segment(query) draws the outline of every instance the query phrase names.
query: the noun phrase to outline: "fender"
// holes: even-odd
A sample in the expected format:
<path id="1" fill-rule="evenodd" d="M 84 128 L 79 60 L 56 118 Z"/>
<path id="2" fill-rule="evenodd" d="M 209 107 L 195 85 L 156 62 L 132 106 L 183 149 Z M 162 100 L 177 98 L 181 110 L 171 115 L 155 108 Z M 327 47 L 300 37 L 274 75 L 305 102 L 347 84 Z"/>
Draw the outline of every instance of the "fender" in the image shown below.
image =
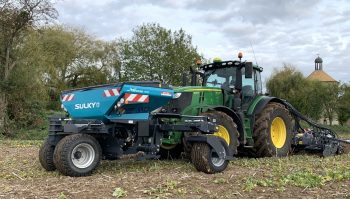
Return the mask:
<path id="1" fill-rule="evenodd" d="M 252 103 L 248 110 L 248 115 L 254 115 L 258 114 L 265 108 L 268 103 L 273 102 L 277 102 L 285 105 L 284 100 L 280 99 L 276 97 L 264 96 L 260 96 L 257 103 Z"/>
<path id="2" fill-rule="evenodd" d="M 206 143 L 212 148 L 216 151 L 219 156 L 219 158 L 222 158 L 226 160 L 233 160 L 233 154 L 231 150 L 229 150 L 228 146 L 224 140 L 224 139 L 221 138 L 216 136 L 206 135 L 202 135 L 198 136 L 191 136 L 187 138 L 186 139 L 187 142 L 193 143 L 197 142 Z M 223 146 L 224 148 L 220 147 Z M 225 151 L 222 150 L 224 149 Z"/>
<path id="3" fill-rule="evenodd" d="M 260 113 L 266 107 L 268 103 L 273 102 L 277 102 L 283 104 L 285 104 L 283 100 L 279 99 L 279 98 L 261 95 L 259 96 L 257 96 L 250 105 L 245 116 L 246 116 L 247 122 L 246 120 L 246 125 L 250 125 L 245 128 L 247 134 L 247 138 L 252 138 L 255 122 L 255 116 Z M 252 145 L 253 144 L 252 142 L 248 145 Z M 253 141 L 252 139 L 250 140 Z"/>

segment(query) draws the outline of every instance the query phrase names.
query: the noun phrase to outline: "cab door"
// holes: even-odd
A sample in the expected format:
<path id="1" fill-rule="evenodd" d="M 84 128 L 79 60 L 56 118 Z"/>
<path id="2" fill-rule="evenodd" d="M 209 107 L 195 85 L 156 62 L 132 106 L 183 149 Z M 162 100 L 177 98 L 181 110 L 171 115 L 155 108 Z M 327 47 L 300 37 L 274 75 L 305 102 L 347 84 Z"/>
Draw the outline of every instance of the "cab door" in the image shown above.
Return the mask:
<path id="1" fill-rule="evenodd" d="M 246 69 L 242 68 L 242 92 L 241 90 L 242 96 L 242 108 L 243 110 L 247 110 L 248 107 L 252 100 L 254 99 L 255 95 L 255 88 L 256 90 L 255 81 L 255 72 L 254 70 L 253 77 L 254 78 L 246 78 L 245 75 L 245 70 Z"/>

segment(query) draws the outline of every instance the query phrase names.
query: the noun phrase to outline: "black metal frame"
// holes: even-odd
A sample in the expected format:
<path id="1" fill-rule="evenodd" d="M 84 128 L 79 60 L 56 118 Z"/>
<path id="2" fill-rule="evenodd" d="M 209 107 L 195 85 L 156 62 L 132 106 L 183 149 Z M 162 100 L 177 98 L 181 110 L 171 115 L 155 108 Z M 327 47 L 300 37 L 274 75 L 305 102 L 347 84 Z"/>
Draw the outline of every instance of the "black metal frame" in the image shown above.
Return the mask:
<path id="1" fill-rule="evenodd" d="M 104 155 L 106 159 L 117 159 L 123 156 L 142 152 L 143 154 L 139 159 L 159 158 L 158 153 L 160 149 L 161 141 L 164 133 L 171 131 L 194 132 L 199 132 L 199 135 L 187 137 L 185 140 L 190 143 L 197 142 L 205 142 L 217 152 L 220 158 L 231 160 L 234 156 L 223 139 L 216 136 L 209 136 L 217 131 L 217 127 L 207 116 L 193 116 L 168 113 L 155 113 L 151 115 L 151 119 L 146 121 L 136 121 L 132 124 L 125 124 L 122 120 L 121 122 L 115 121 L 109 124 L 105 124 L 101 121 L 97 120 L 71 120 L 62 116 L 55 116 L 49 117 L 49 138 L 51 145 L 55 146 L 63 137 L 71 134 L 84 133 L 93 135 L 100 143 L 103 150 Z M 127 127 L 133 127 L 136 131 L 135 133 L 136 137 L 133 146 L 122 149 L 126 143 L 122 139 L 115 137 L 116 128 L 121 127 L 125 127 L 125 125 L 130 125 Z M 170 124 L 163 121 L 165 118 L 170 119 L 178 119 L 180 123 L 174 124 Z M 221 154 L 226 154 L 225 157 Z M 223 148 L 219 146 L 225 146 Z"/>
<path id="2" fill-rule="evenodd" d="M 343 140 L 339 139 L 338 134 L 331 129 L 320 125 L 308 118 L 303 115 L 298 111 L 289 103 L 285 100 L 283 100 L 283 103 L 288 109 L 292 115 L 295 121 L 294 131 L 297 135 L 298 132 L 305 134 L 305 130 L 301 126 L 300 122 L 303 121 L 307 123 L 312 129 L 311 136 L 303 136 L 302 144 L 298 144 L 300 140 L 294 135 L 294 145 L 298 150 L 302 149 L 310 151 L 321 152 L 324 157 L 338 154 L 342 152 L 344 145 L 343 147 L 342 143 L 346 144 L 350 144 L 350 142 Z"/>

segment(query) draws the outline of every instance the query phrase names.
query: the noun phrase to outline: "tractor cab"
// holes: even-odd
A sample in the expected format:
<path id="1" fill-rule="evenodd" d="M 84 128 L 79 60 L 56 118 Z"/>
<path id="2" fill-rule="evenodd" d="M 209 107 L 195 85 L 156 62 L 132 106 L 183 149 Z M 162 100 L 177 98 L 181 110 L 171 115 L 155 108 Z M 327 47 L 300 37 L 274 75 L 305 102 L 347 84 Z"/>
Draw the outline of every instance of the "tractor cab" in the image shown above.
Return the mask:
<path id="1" fill-rule="evenodd" d="M 252 62 L 241 62 L 242 55 L 240 52 L 239 56 L 240 60 L 238 61 L 222 61 L 218 58 L 215 58 L 213 63 L 208 64 L 200 66 L 201 72 L 200 72 L 203 79 L 202 86 L 209 87 L 214 87 L 222 89 L 226 96 L 225 105 L 232 108 L 236 110 L 241 109 L 246 110 L 248 106 L 257 95 L 262 94 L 262 85 L 261 76 L 262 68 L 252 64 Z M 200 64 L 198 61 L 197 63 L 199 66 Z"/>

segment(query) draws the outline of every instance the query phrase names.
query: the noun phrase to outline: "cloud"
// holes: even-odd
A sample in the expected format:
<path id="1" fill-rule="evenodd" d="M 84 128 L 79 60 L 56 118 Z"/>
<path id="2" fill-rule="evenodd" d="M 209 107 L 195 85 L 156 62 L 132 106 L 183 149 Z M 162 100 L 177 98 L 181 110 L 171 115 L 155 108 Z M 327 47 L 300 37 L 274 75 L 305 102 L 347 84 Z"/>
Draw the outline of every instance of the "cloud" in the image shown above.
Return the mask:
<path id="1" fill-rule="evenodd" d="M 210 58 L 220 56 L 224 59 L 235 59 L 238 51 L 244 51 L 245 59 L 254 60 L 253 48 L 257 62 L 265 69 L 264 78 L 269 77 L 274 67 L 280 67 L 285 63 L 290 63 L 296 66 L 306 76 L 312 72 L 316 54 L 320 54 L 324 61 L 324 70 L 336 79 L 345 82 L 349 82 L 350 71 L 346 67 L 350 61 L 350 49 L 349 45 L 350 37 L 350 2 L 346 1 L 310 0 L 306 1 L 292 0 L 287 1 L 281 0 L 260 1 L 252 0 L 185 0 L 181 1 L 165 0 L 131 0 L 127 1 L 115 0 L 72 0 L 68 1 L 61 1 L 56 5 L 60 14 L 59 23 L 83 27 L 89 32 L 105 40 L 112 40 L 119 37 L 131 37 L 133 28 L 143 23 L 155 22 L 168 29 L 177 30 L 181 28 L 188 34 L 192 35 L 193 43 L 205 57 Z"/>

